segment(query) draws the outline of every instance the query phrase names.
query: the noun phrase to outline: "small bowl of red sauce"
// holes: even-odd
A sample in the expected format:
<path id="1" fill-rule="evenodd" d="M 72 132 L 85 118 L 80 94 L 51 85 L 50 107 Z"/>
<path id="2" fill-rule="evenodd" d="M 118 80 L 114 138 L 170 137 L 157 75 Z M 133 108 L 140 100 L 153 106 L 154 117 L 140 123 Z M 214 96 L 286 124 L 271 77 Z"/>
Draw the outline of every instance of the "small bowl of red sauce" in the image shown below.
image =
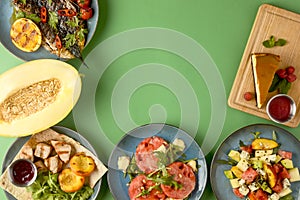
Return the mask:
<path id="1" fill-rule="evenodd" d="M 11 163 L 9 167 L 9 177 L 11 182 L 15 185 L 19 187 L 25 187 L 30 185 L 36 180 L 37 174 L 37 169 L 35 165 L 32 161 L 25 159 L 18 159 Z"/>
<path id="2" fill-rule="evenodd" d="M 271 120 L 277 123 L 285 123 L 289 121 L 295 116 L 296 110 L 296 106 L 295 102 L 291 96 L 284 94 L 277 94 L 270 99 L 267 104 L 266 109 L 268 115 Z"/>

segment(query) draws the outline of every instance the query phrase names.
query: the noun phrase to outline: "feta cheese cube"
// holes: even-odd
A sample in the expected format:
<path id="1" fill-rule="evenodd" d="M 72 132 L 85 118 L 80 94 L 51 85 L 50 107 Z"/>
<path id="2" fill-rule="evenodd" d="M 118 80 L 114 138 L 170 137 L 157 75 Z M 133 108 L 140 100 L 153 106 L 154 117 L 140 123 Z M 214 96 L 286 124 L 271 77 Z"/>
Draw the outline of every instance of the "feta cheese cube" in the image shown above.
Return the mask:
<path id="1" fill-rule="evenodd" d="M 283 187 L 286 188 L 291 186 L 291 184 L 289 180 L 287 179 L 289 178 L 285 178 L 282 182 L 283 183 Z"/>
<path id="2" fill-rule="evenodd" d="M 231 179 L 229 180 L 232 187 L 233 188 L 238 188 L 240 186 L 239 183 L 239 178 L 234 178 L 236 179 Z"/>
<path id="3" fill-rule="evenodd" d="M 130 162 L 130 158 L 127 156 L 120 156 L 118 159 L 118 164 L 117 162 L 118 166 L 118 169 L 123 171 L 125 173 L 128 166 L 129 166 Z"/>
<path id="4" fill-rule="evenodd" d="M 255 157 L 259 157 L 271 155 L 273 152 L 272 148 L 271 150 L 255 150 Z"/>
<path id="5" fill-rule="evenodd" d="M 185 148 L 185 144 L 183 140 L 176 138 L 173 142 L 173 144 L 181 148 L 180 149 L 182 152 Z"/>
<path id="6" fill-rule="evenodd" d="M 248 187 L 251 191 L 255 191 L 259 189 L 260 188 L 258 184 L 259 183 L 253 182 L 252 183 L 248 185 Z"/>
<path id="7" fill-rule="evenodd" d="M 236 166 L 242 171 L 244 172 L 245 171 L 249 168 L 250 165 L 246 159 L 242 158 L 238 163 Z"/>
<path id="8" fill-rule="evenodd" d="M 158 148 L 153 152 L 159 152 L 157 151 L 164 153 L 166 153 L 167 149 L 166 149 L 165 145 L 162 144 L 162 145 Z"/>
<path id="9" fill-rule="evenodd" d="M 243 179 L 240 179 L 239 182 L 240 187 L 241 186 L 245 184 L 247 182 Z"/>
<path id="10" fill-rule="evenodd" d="M 239 187 L 239 192 L 244 196 L 246 196 L 249 192 L 250 191 L 248 187 L 245 185 L 241 185 L 243 186 Z"/>
<path id="11" fill-rule="evenodd" d="M 260 160 L 267 163 L 274 162 L 276 161 L 276 154 L 271 154 L 273 155 L 268 155 L 260 157 L 259 160 Z"/>
<path id="12" fill-rule="evenodd" d="M 250 154 L 246 151 L 243 150 L 240 154 L 240 158 L 243 159 L 241 158 L 248 160 L 250 159 Z"/>
<path id="13" fill-rule="evenodd" d="M 279 200 L 280 198 L 280 197 L 277 193 L 273 193 L 273 194 L 269 196 L 268 200 Z"/>

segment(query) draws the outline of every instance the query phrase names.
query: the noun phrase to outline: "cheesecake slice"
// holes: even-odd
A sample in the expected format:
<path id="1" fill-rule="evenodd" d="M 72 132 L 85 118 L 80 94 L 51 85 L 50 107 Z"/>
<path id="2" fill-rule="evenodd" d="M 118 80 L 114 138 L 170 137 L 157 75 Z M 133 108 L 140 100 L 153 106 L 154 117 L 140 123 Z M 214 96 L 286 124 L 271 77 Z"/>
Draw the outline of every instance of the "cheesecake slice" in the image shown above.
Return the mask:
<path id="1" fill-rule="evenodd" d="M 274 76 L 276 72 L 279 67 L 280 61 L 280 57 L 281 56 L 268 53 L 253 53 L 255 54 L 251 54 L 251 61 L 253 70 L 254 78 L 255 89 L 256 95 L 257 107 L 260 108 L 263 106 L 267 98 L 269 89 L 272 83 Z"/>

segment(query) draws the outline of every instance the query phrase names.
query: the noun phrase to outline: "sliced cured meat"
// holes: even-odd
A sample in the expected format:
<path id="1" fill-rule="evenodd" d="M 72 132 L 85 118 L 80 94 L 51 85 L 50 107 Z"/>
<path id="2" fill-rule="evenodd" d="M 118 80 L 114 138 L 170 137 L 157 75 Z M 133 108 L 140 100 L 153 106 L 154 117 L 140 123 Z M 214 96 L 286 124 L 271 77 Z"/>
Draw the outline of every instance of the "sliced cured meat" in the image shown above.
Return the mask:
<path id="1" fill-rule="evenodd" d="M 158 159 L 153 152 L 163 145 L 168 147 L 168 143 L 162 138 L 155 136 L 144 139 L 144 140 L 137 146 L 135 155 L 136 161 L 137 166 L 144 172 L 147 173 L 147 174 L 152 172 L 157 169 L 157 164 L 159 160 Z"/>
<path id="2" fill-rule="evenodd" d="M 176 199 L 183 199 L 187 197 L 194 189 L 196 184 L 196 178 L 192 168 L 182 162 L 174 162 L 168 166 L 168 173 L 172 176 L 175 181 L 179 183 L 183 187 L 177 188 L 177 189 L 171 186 L 162 184 L 161 187 L 163 191 L 168 197 Z"/>
<path id="3" fill-rule="evenodd" d="M 137 176 L 132 180 L 128 189 L 130 200 L 163 200 L 167 197 L 161 191 L 152 187 L 156 184 L 152 181 L 147 179 L 148 178 L 144 175 L 142 174 Z M 141 193 L 145 190 L 148 190 L 149 188 L 154 188 L 146 195 L 142 195 L 141 197 Z"/>

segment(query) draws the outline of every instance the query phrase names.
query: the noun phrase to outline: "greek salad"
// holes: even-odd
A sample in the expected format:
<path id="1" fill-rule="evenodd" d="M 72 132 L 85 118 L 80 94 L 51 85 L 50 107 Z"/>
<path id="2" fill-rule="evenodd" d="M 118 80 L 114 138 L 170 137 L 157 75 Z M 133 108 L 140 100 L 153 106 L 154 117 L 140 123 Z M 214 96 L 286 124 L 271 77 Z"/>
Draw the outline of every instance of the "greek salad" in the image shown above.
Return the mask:
<path id="1" fill-rule="evenodd" d="M 273 138 L 271 139 L 260 137 L 260 132 L 256 132 L 253 139 L 250 144 L 245 144 L 246 141 L 240 141 L 239 149 L 231 149 L 228 153 L 228 160 L 219 160 L 220 163 L 231 165 L 230 169 L 224 171 L 224 174 L 228 179 L 231 185 L 233 193 L 238 197 L 242 199 L 253 200 L 293 200 L 291 185 L 295 182 L 300 181 L 299 168 L 293 164 L 293 152 L 288 151 L 288 149 L 281 149 L 280 144 L 276 140 L 276 133 L 273 131 Z"/>

